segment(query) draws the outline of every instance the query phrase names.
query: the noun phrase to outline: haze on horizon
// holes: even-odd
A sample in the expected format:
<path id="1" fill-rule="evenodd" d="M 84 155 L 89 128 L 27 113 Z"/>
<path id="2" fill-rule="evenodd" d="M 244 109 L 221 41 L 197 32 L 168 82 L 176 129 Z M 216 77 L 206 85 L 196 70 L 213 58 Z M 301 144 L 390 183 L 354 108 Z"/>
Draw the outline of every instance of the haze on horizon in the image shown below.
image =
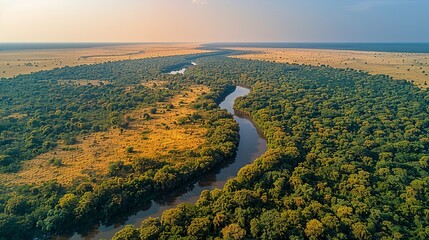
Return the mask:
<path id="1" fill-rule="evenodd" d="M 429 21 L 429 0 L 305 0 L 301 1 L 291 0 L 90 0 L 0 0 L 0 42 L 302 42 L 429 42 L 429 29 L 426 25 Z"/>

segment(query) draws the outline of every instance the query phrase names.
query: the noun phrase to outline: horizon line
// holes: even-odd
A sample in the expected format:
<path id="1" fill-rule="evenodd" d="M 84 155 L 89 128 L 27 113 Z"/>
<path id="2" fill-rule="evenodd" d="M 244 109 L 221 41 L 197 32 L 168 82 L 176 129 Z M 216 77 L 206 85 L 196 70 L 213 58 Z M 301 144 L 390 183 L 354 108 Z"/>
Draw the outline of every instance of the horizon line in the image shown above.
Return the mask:
<path id="1" fill-rule="evenodd" d="M 32 42 L 18 41 L 14 42 L 8 41 L 0 41 L 0 44 L 54 44 L 58 43 L 65 44 L 65 43 L 70 44 L 81 44 L 79 43 L 86 44 L 182 44 L 186 43 L 199 44 L 212 44 L 225 43 L 229 44 L 244 43 L 368 43 L 372 44 L 379 43 L 422 43 L 429 44 L 429 41 L 425 42 L 426 41 L 182 41 L 184 42 L 178 41 L 170 41 L 172 42 L 164 41 L 157 42 L 155 41 L 141 42 L 129 41 L 131 42 L 123 41 L 115 41 L 111 42 L 107 41 L 69 41 L 71 42 L 65 41 L 56 41 L 58 42 L 50 41 L 36 41 Z"/>

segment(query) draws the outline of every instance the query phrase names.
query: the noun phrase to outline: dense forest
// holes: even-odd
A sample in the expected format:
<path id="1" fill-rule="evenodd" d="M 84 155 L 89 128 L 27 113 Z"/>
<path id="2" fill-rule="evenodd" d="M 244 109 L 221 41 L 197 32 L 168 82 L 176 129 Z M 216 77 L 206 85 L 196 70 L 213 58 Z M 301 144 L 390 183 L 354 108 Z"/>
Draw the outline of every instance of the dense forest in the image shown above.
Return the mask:
<path id="1" fill-rule="evenodd" d="M 26 75 L 22 75 L 12 79 L 4 79 L 0 81 L 0 141 L 0 172 L 13 172 L 19 170 L 21 160 L 25 160 L 47 151 L 56 146 L 58 139 L 72 144 L 78 134 L 101 131 L 113 126 L 124 127 L 126 123 L 121 117 L 125 111 L 140 106 L 161 102 L 185 86 L 178 81 L 169 81 L 167 88 L 154 90 L 141 85 L 142 81 L 167 78 L 169 76 L 161 73 L 171 66 L 181 65 L 189 59 L 193 59 L 197 56 L 188 56 L 146 60 L 124 61 L 93 65 L 85 65 L 72 68 L 68 67 Z M 95 80 L 95 84 L 78 84 L 82 80 Z"/>
<path id="2" fill-rule="evenodd" d="M 1 172 L 19 172 L 22 163 L 41 153 L 53 149 L 60 140 L 71 146 L 76 143 L 76 137 L 111 128 L 127 128 L 127 123 L 123 116 L 127 111 L 138 107 L 155 106 L 159 103 L 168 101 L 169 97 L 179 94 L 191 84 L 196 84 L 179 76 L 163 74 L 165 68 L 188 60 L 182 56 L 157 59 L 126 61 L 58 69 L 0 80 L 1 111 L 0 126 L 2 134 L 0 140 Z M 54 181 L 41 185 L 28 184 L 14 187 L 0 186 L 0 239 L 29 239 L 57 234 L 66 234 L 82 228 L 90 227 L 95 223 L 107 221 L 127 209 L 142 205 L 155 196 L 191 181 L 220 163 L 233 157 L 238 143 L 238 126 L 230 114 L 218 108 L 217 103 L 236 88 L 222 80 L 210 86 L 211 92 L 200 96 L 193 104 L 196 113 L 179 124 L 198 124 L 207 129 L 206 142 L 198 151 L 188 151 L 184 153 L 171 153 L 168 157 L 186 160 L 176 162 L 163 159 L 134 159 L 131 163 L 127 164 L 120 160 L 109 165 L 109 175 L 104 178 L 81 182 L 77 182 L 72 186 L 64 186 Z M 143 86 L 142 82 L 158 79 L 168 82 L 165 86 L 156 90 Z M 97 80 L 96 84 L 78 84 L 82 80 Z"/>
<path id="3" fill-rule="evenodd" d="M 341 70 L 327 66 L 315 67 L 221 58 L 212 58 L 199 61 L 200 65 L 187 73 L 188 78 L 210 84 L 221 79 L 227 79 L 235 84 L 252 87 L 251 94 L 237 101 L 236 108 L 250 115 L 268 138 L 269 150 L 254 163 L 241 169 L 237 177 L 227 182 L 223 189 L 203 192 L 195 205 L 184 204 L 164 212 L 161 218 L 150 218 L 143 221 L 140 228 L 127 227 L 115 234 L 116 239 L 311 239 L 429 239 L 429 175 L 429 120 L 429 94 L 404 81 L 392 81 L 390 77 L 382 75 L 372 75 L 351 69 Z"/>
<path id="4" fill-rule="evenodd" d="M 238 143 L 238 126 L 228 112 L 218 109 L 218 103 L 239 84 L 251 88 L 251 94 L 236 101 L 236 109 L 248 114 L 263 132 L 268 141 L 269 150 L 254 163 L 241 169 L 237 177 L 228 181 L 223 189 L 202 192 L 196 204 L 184 204 L 164 212 L 161 218 L 150 218 L 143 221 L 140 228 L 129 226 L 116 234 L 115 239 L 307 239 L 429 239 L 429 134 L 429 94 L 404 81 L 392 81 L 389 76 L 373 75 L 350 69 L 341 70 L 326 66 L 316 67 L 234 59 L 218 54 L 198 55 L 198 65 L 190 68 L 184 76 L 164 74 L 173 66 L 182 66 L 197 56 L 160 58 L 126 61 L 58 69 L 0 80 L 1 172 L 18 172 L 22 162 L 51 149 L 60 141 L 67 141 L 72 145 L 76 137 L 114 127 L 126 127 L 122 117 L 127 111 L 138 107 L 155 105 L 182 91 L 192 84 L 202 84 L 210 87 L 211 92 L 200 96 L 193 105 L 198 117 L 187 119 L 186 124 L 198 123 L 208 129 L 206 145 L 198 152 L 188 151 L 185 161 L 175 164 L 149 159 L 137 159 L 131 164 L 118 163 L 111 168 L 110 176 L 93 182 L 82 182 L 71 187 L 62 186 L 54 181 L 42 186 L 26 185 L 14 188 L 0 187 L 0 239 L 28 239 L 58 234 L 112 218 L 128 208 L 140 205 L 158 193 L 165 192 L 193 180 L 226 159 L 233 157 Z M 169 82 L 165 88 L 154 91 L 143 86 L 140 82 L 161 79 Z M 72 83 L 77 80 L 96 80 L 100 83 L 82 86 Z"/>

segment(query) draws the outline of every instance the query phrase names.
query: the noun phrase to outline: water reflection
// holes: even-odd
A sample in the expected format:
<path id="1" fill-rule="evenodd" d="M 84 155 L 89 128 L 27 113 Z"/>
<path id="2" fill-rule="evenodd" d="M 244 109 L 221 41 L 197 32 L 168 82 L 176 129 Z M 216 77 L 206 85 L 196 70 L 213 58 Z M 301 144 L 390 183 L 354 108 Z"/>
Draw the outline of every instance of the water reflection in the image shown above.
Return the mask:
<path id="1" fill-rule="evenodd" d="M 143 220 L 149 217 L 160 217 L 163 211 L 174 207 L 182 203 L 195 203 L 203 190 L 212 190 L 216 188 L 222 188 L 228 179 L 235 177 L 240 169 L 244 166 L 251 163 L 265 152 L 267 148 L 266 142 L 261 134 L 260 135 L 251 121 L 241 114 L 238 114 L 233 116 L 240 126 L 240 140 L 235 160 L 231 160 L 210 172 L 205 176 L 198 180 L 182 188 L 177 189 L 167 194 L 158 197 L 152 201 L 146 203 L 142 203 L 138 210 L 130 210 L 130 212 L 117 219 L 112 223 L 100 226 L 96 226 L 93 230 L 85 234 L 76 234 L 70 239 L 98 239 L 103 238 L 108 239 L 112 238 L 114 234 L 128 224 L 132 224 L 138 227 Z M 220 105 L 220 107 L 235 115 L 233 107 L 236 98 L 249 94 L 250 90 L 242 87 L 237 87 L 235 91 L 226 97 Z"/>

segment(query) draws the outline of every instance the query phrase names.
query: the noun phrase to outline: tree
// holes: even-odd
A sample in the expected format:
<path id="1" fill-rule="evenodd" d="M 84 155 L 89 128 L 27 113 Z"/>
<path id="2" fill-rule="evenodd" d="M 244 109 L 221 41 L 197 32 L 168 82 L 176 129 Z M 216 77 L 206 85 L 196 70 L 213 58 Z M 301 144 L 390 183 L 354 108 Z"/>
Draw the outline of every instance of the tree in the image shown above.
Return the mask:
<path id="1" fill-rule="evenodd" d="M 316 239 L 322 235 L 324 231 L 323 225 L 320 221 L 316 219 L 311 219 L 313 220 L 308 221 L 306 225 L 305 232 L 306 236 L 310 238 L 311 239 Z"/>
<path id="2" fill-rule="evenodd" d="M 169 209 L 163 212 L 161 219 L 161 223 L 164 225 L 177 225 L 181 226 L 185 225 L 185 219 L 186 215 L 185 211 L 185 207 L 183 205 L 175 208 Z"/>
<path id="3" fill-rule="evenodd" d="M 355 238 L 356 237 L 358 239 L 362 239 L 362 240 L 366 239 L 370 239 L 370 235 L 365 224 L 361 222 L 357 222 L 352 225 L 352 232 Z"/>
<path id="4" fill-rule="evenodd" d="M 29 211 L 29 206 L 27 202 L 24 197 L 20 196 L 14 196 L 8 200 L 4 208 L 4 213 L 8 214 L 21 215 L 22 215 Z"/>
<path id="5" fill-rule="evenodd" d="M 78 197 L 75 194 L 69 193 L 67 194 L 66 194 L 59 200 L 58 205 L 60 208 L 65 209 L 70 211 L 74 210 L 79 201 Z"/>
<path id="6" fill-rule="evenodd" d="M 129 153 L 134 153 L 134 148 L 131 146 L 130 146 L 126 148 L 126 152 Z"/>
<path id="7" fill-rule="evenodd" d="M 140 232 L 132 225 L 127 225 L 126 227 L 116 233 L 115 234 L 112 239 L 113 240 L 135 240 L 140 239 Z"/>
<path id="8" fill-rule="evenodd" d="M 203 217 L 199 218 L 194 218 L 191 223 L 187 228 L 187 234 L 193 236 L 199 237 L 201 239 L 208 235 L 209 231 L 210 231 L 211 223 L 210 219 L 207 217 Z"/>
<path id="9" fill-rule="evenodd" d="M 246 235 L 246 231 L 243 229 L 237 224 L 230 224 L 222 229 L 221 231 L 223 236 L 223 239 L 232 240 L 237 240 L 244 239 L 244 238 Z"/>
<path id="10" fill-rule="evenodd" d="M 13 158 L 11 156 L 7 155 L 0 155 L 0 166 L 6 166 L 12 163 L 13 162 Z"/>
<path id="11" fill-rule="evenodd" d="M 152 218 L 150 217 L 142 221 L 142 223 L 140 229 L 140 238 L 146 240 L 155 240 L 159 238 L 159 234 L 161 231 L 161 223 L 158 218 Z"/>

